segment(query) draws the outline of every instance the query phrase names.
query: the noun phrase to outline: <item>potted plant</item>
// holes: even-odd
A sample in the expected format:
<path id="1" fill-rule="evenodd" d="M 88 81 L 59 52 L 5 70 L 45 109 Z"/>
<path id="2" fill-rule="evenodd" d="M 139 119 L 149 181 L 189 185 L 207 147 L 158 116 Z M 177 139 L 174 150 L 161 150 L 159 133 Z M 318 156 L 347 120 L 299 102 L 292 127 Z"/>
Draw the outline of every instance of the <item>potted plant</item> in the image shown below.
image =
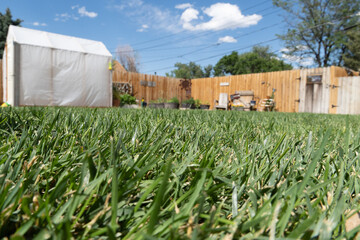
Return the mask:
<path id="1" fill-rule="evenodd" d="M 120 106 L 124 108 L 136 108 L 140 107 L 136 104 L 136 99 L 135 97 L 130 95 L 131 94 L 123 94 L 121 95 L 120 96 Z"/>
<path id="2" fill-rule="evenodd" d="M 164 104 L 165 100 L 161 98 L 158 98 L 156 101 L 156 105 L 157 107 L 155 108 L 164 108 Z"/>
<path id="3" fill-rule="evenodd" d="M 162 98 L 158 98 L 160 99 L 150 101 L 149 108 L 164 108 L 164 100 Z"/>
<path id="4" fill-rule="evenodd" d="M 235 104 L 237 105 L 232 104 L 231 106 L 231 110 L 236 111 L 244 111 L 244 105 L 242 104 Z"/>
<path id="5" fill-rule="evenodd" d="M 192 98 L 182 101 L 181 106 L 182 109 L 193 109 L 195 106 L 195 100 L 191 97 Z"/>
<path id="6" fill-rule="evenodd" d="M 157 100 L 150 100 L 148 106 L 150 108 L 157 108 L 156 101 Z"/>
<path id="7" fill-rule="evenodd" d="M 179 107 L 179 101 L 177 97 L 174 97 L 164 103 L 164 107 L 167 109 L 178 109 Z"/>
<path id="8" fill-rule="evenodd" d="M 210 104 L 207 102 L 202 103 L 200 105 L 200 109 L 206 110 L 210 108 Z"/>
<path id="9" fill-rule="evenodd" d="M 200 109 L 200 107 L 201 103 L 199 99 L 196 99 L 194 103 L 195 110 L 196 109 Z"/>

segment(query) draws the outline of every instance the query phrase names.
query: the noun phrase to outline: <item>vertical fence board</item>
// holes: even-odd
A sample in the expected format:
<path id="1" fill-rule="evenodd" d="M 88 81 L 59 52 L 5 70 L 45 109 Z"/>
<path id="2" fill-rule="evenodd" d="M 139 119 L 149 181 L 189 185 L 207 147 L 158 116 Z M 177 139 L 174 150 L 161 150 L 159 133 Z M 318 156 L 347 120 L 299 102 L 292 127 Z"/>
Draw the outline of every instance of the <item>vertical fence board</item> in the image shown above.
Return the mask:
<path id="1" fill-rule="evenodd" d="M 272 88 L 276 89 L 275 95 L 276 109 L 282 112 L 293 112 L 298 110 L 294 101 L 299 98 L 299 89 L 300 85 L 298 79 L 300 76 L 300 70 L 290 70 L 292 71 L 287 71 L 264 73 L 230 76 L 209 78 L 195 79 L 192 80 L 192 96 L 196 99 L 200 99 L 201 102 L 209 102 L 212 109 L 214 106 L 214 100 L 218 100 L 219 94 L 223 92 L 229 94 L 229 97 L 237 91 L 246 90 L 252 90 L 254 93 L 254 99 L 258 104 L 260 100 L 272 95 Z M 220 82 L 228 82 L 230 86 L 220 86 Z"/>
<path id="2" fill-rule="evenodd" d="M 139 100 L 144 97 L 145 101 L 149 102 L 160 98 L 165 99 L 170 99 L 176 96 L 180 101 L 185 99 L 186 95 L 185 90 L 181 89 L 180 84 L 180 79 L 174 78 L 164 77 L 155 75 L 151 75 L 138 73 L 121 71 L 116 71 L 116 69 L 113 73 L 113 82 L 117 82 L 128 83 L 132 84 L 134 96 Z M 140 84 L 141 80 L 147 82 L 146 86 Z M 151 84 L 155 82 L 155 86 L 150 86 L 147 84 Z"/>
<path id="3" fill-rule="evenodd" d="M 358 76 L 355 76 L 351 77 L 340 77 L 337 81 L 340 87 L 335 90 L 338 91 L 337 97 L 338 97 L 336 105 L 337 105 L 337 109 L 336 113 L 343 114 L 360 114 L 360 96 L 358 92 L 360 88 L 360 77 Z"/>

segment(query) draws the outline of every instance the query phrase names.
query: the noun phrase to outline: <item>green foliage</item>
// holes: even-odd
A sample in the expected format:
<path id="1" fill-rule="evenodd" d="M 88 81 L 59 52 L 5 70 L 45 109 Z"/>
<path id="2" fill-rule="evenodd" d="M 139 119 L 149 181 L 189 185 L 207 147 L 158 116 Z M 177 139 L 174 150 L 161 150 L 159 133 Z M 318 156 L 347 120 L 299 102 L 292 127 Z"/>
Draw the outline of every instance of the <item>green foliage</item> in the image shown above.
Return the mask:
<path id="1" fill-rule="evenodd" d="M 344 55 L 344 66 L 357 71 L 360 71 L 360 29 L 359 27 L 354 30 L 349 31 L 348 34 L 349 39 L 347 43 L 345 44 L 347 48 L 347 50 L 345 54 Z"/>
<path id="2" fill-rule="evenodd" d="M 168 102 L 166 100 L 162 98 L 159 98 L 155 100 L 150 100 L 150 103 L 161 103 Z"/>
<path id="3" fill-rule="evenodd" d="M 213 67 L 212 65 L 208 65 L 204 67 L 203 70 L 203 76 L 204 78 L 208 78 L 212 76 L 213 71 Z"/>
<path id="4" fill-rule="evenodd" d="M 195 101 L 193 97 L 190 98 L 182 101 L 182 103 L 194 105 L 192 104 L 195 104 Z"/>
<path id="5" fill-rule="evenodd" d="M 236 73 L 236 71 L 235 66 L 237 62 L 239 57 L 237 52 L 235 51 L 234 51 L 229 55 L 227 55 L 221 58 L 215 66 L 214 69 L 214 76 L 222 76 L 228 74 L 235 75 Z"/>
<path id="6" fill-rule="evenodd" d="M 278 36 L 284 41 L 286 47 L 289 51 L 288 54 L 299 59 L 304 58 L 308 58 L 313 59 L 314 63 L 319 67 L 324 67 L 332 65 L 342 65 L 342 56 L 346 49 L 346 43 L 348 39 L 347 34 L 342 30 L 357 23 L 358 19 L 358 14 L 360 7 L 360 2 L 357 0 L 294 0 L 290 1 L 286 0 L 273 0 L 274 5 L 283 9 L 288 13 L 284 20 L 288 23 L 288 30 L 286 34 Z M 300 67 L 303 65 L 300 63 Z"/>
<path id="7" fill-rule="evenodd" d="M 166 102 L 173 103 L 177 103 L 178 104 L 179 103 L 179 99 L 176 97 L 174 97 L 172 98 Z"/>
<path id="8" fill-rule="evenodd" d="M 9 26 L 12 25 L 16 26 L 20 26 L 20 23 L 24 20 L 18 19 L 14 20 L 13 21 L 11 12 L 9 8 L 7 8 L 4 14 L 2 13 L 0 13 L 0 56 L 2 59 L 3 53 L 3 49 L 4 51 L 7 35 Z"/>
<path id="9" fill-rule="evenodd" d="M 136 104 L 136 99 L 135 97 L 130 95 L 131 94 L 123 94 L 121 95 L 120 96 L 120 105 L 122 106 L 126 104 L 132 105 L 130 104 Z"/>
<path id="10" fill-rule="evenodd" d="M 254 73 L 269 72 L 275 71 L 290 70 L 292 69 L 292 66 L 277 58 L 275 54 L 270 52 L 270 47 L 254 46 L 251 52 L 240 54 L 234 51 L 229 55 L 222 57 L 214 67 L 214 76 L 223 76 L 229 74 L 234 75 Z"/>
<path id="11" fill-rule="evenodd" d="M 59 108 L 37 108 L 2 108 L 0 114 L 0 238 L 15 239 L 234 239 L 354 239 L 360 227 L 348 232 L 344 226 L 351 212 L 359 212 L 360 192 L 359 178 L 360 172 L 359 150 L 360 134 L 360 116 L 270 113 L 225 111 L 178 111 L 142 109 L 137 111 L 119 108 L 101 109 Z"/>
<path id="12" fill-rule="evenodd" d="M 200 99 L 196 99 L 194 102 L 195 108 L 200 108 L 201 103 Z"/>
<path id="13" fill-rule="evenodd" d="M 162 103 L 166 102 L 166 100 L 162 98 L 158 98 L 156 101 L 156 103 Z"/>
<path id="14" fill-rule="evenodd" d="M 176 63 L 175 66 L 177 69 L 174 70 L 170 73 L 166 73 L 166 76 L 187 79 L 191 79 L 209 77 L 211 76 L 212 68 L 211 64 L 207 66 L 202 69 L 202 67 L 194 62 L 190 62 L 189 64 L 180 63 Z"/>

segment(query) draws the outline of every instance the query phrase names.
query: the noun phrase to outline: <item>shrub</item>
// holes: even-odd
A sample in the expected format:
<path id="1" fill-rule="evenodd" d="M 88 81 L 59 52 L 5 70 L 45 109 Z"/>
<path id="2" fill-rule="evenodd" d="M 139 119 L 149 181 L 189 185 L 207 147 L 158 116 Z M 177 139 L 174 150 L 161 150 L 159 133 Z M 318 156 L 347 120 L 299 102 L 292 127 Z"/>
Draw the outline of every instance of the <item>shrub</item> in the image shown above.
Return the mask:
<path id="1" fill-rule="evenodd" d="M 136 104 L 136 99 L 135 97 L 130 95 L 131 94 L 122 94 L 124 95 L 120 95 L 120 105 L 122 106 L 126 104 Z"/>
<path id="2" fill-rule="evenodd" d="M 189 104 L 195 104 L 195 101 L 192 97 L 186 100 L 182 101 L 182 103 Z"/>
<path id="3" fill-rule="evenodd" d="M 179 101 L 177 97 L 174 97 L 172 98 L 166 102 L 170 103 L 177 103 L 178 105 Z"/>
<path id="4" fill-rule="evenodd" d="M 156 103 L 164 103 L 165 101 L 166 100 L 162 98 L 158 98 L 156 101 Z"/>
<path id="5" fill-rule="evenodd" d="M 195 106 L 195 108 L 200 108 L 201 103 L 200 100 L 201 99 L 196 99 L 194 104 Z"/>

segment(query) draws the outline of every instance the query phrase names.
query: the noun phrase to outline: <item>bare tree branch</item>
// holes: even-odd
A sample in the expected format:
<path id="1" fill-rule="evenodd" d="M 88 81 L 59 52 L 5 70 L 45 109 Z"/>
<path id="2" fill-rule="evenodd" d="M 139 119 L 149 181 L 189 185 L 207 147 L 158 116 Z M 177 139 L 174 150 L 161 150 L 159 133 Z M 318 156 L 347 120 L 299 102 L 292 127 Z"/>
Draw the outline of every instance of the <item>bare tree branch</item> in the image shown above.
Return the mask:
<path id="1" fill-rule="evenodd" d="M 121 45 L 123 46 L 118 46 L 116 50 L 116 55 L 120 63 L 127 71 L 132 72 L 139 72 L 140 63 L 139 62 L 139 56 L 133 49 L 130 45 Z"/>

